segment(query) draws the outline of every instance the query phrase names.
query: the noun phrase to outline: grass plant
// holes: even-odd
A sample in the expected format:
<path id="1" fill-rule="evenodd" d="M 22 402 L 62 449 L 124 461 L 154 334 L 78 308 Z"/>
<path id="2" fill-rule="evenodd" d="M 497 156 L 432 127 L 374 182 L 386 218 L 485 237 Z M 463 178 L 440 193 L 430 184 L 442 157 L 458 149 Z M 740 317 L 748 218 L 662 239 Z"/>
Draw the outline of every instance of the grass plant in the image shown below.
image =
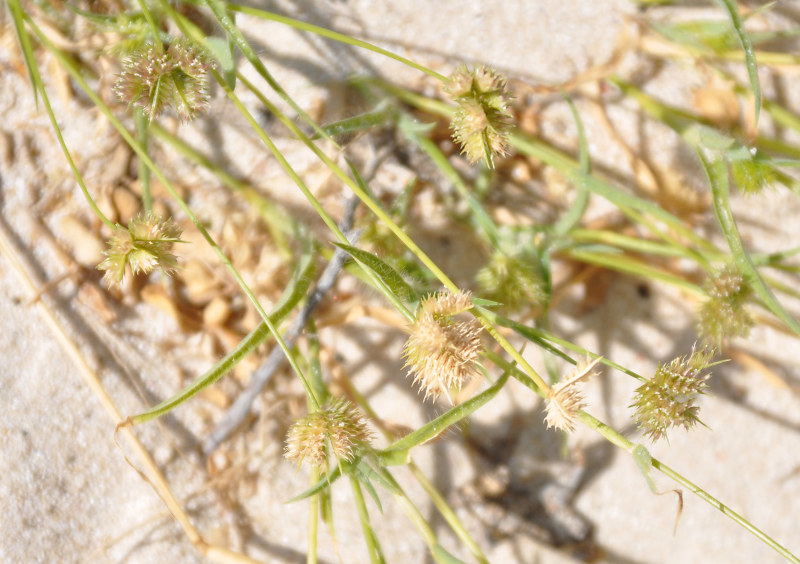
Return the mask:
<path id="1" fill-rule="evenodd" d="M 677 428 L 690 429 L 703 420 L 698 400 L 736 340 L 761 323 L 800 338 L 800 324 L 784 303 L 796 297 L 796 248 L 761 254 L 748 251 L 729 201 L 732 189 L 758 195 L 770 188 L 797 191 L 798 146 L 760 131 L 765 120 L 798 133 L 800 120 L 779 102 L 765 97 L 757 71 L 799 62 L 789 54 L 761 50 L 773 37 L 747 32 L 747 17 L 733 0 L 713 2 L 725 19 L 672 25 L 645 19 L 640 45 L 660 61 L 682 56 L 703 65 L 708 74 L 733 83 L 745 117 L 725 124 L 672 106 L 608 69 L 587 80 L 637 105 L 643 116 L 674 130 L 705 172 L 710 202 L 724 245 L 717 244 L 668 194 L 651 198 L 634 177 L 632 190 L 594 165 L 578 101 L 589 97 L 579 83 L 550 89 L 569 106 L 576 132 L 574 153 L 560 149 L 519 122 L 527 107 L 524 86 L 485 64 L 453 64 L 450 77 L 363 40 L 254 7 L 218 0 L 93 3 L 7 2 L 34 95 L 50 118 L 58 142 L 109 246 L 103 263 L 106 287 L 134 288 L 155 271 L 187 287 L 180 265 L 191 261 L 194 245 L 181 245 L 182 229 L 194 228 L 225 270 L 214 274 L 247 301 L 253 322 L 236 326 L 236 342 L 220 355 L 215 365 L 176 395 L 124 418 L 111 408 L 118 432 L 133 440 L 134 427 L 200 401 L 196 396 L 238 368 L 264 345 L 278 348 L 303 390 L 307 411 L 288 428 L 286 459 L 307 466 L 310 483 L 290 501 L 309 505 L 307 561 L 316 563 L 320 517 L 335 536 L 331 489 L 350 485 L 369 562 L 385 562 L 385 551 L 375 524 L 385 503 L 402 507 L 436 562 L 488 561 L 485 551 L 448 500 L 414 462 L 414 453 L 454 429 L 469 429 L 470 416 L 488 405 L 514 379 L 547 405 L 541 423 L 563 440 L 581 423 L 632 457 L 654 493 L 652 474 L 659 472 L 715 507 L 791 562 L 800 562 L 782 543 L 692 481 L 692 467 L 680 473 L 651 455 L 643 442 L 664 439 Z M 639 374 L 558 334 L 550 322 L 562 295 L 577 281 L 556 281 L 553 274 L 569 263 L 587 272 L 615 272 L 671 289 L 697 303 L 697 347 L 661 363 L 654 375 Z M 337 383 L 327 377 L 316 329 L 320 296 L 311 300 L 318 268 L 333 262 L 339 255 L 342 275 L 356 279 L 365 305 L 382 308 L 408 334 L 401 360 L 408 368 L 407 384 L 442 414 L 417 428 L 398 431 L 345 374 Z M 374 76 L 353 77 L 346 86 L 370 106 L 365 112 L 321 124 L 281 86 L 238 25 L 243 18 L 269 21 L 379 55 L 420 72 L 437 96 Z M 63 137 L 40 66 L 45 53 L 68 75 L 73 86 L 122 138 L 136 160 L 142 214 L 124 225 L 105 214 Z M 156 157 L 168 153 L 205 171 L 263 222 L 285 280 L 270 297 L 270 306 L 217 233 L 201 218 L 170 168 Z M 291 180 L 326 233 L 200 151 L 167 124 L 171 118 L 215 120 L 222 107 L 238 114 L 275 165 Z M 422 248 L 409 227 L 409 210 L 420 196 L 423 175 L 434 174 L 447 189 L 439 198 L 439 212 L 458 223 L 485 253 L 471 281 L 451 273 Z M 551 205 L 542 218 L 521 212 L 513 219 L 499 212 L 490 193 L 509 182 L 508 168 L 517 161 L 553 170 L 571 186 L 569 204 Z M 371 184 L 375 175 L 348 143 L 349 138 L 376 136 L 383 130 L 416 156 L 415 178 L 395 195 L 377 194 Z M 629 417 L 642 433 L 620 432 L 595 417 L 580 388 L 602 368 L 609 378 L 637 380 Z M 317 160 L 358 208 L 355 218 L 343 218 L 296 168 L 275 136 L 278 128 Z M 200 552 L 219 562 L 250 562 L 251 556 L 207 543 L 181 508 L 144 447 L 137 447 L 137 462 Z M 396 477 L 401 467 L 419 484 L 462 547 L 443 546 L 438 533 Z M 94 52 L 68 53 L 59 40 L 78 32 L 104 38 L 105 47 Z M 618 222 L 587 221 L 593 199 L 612 205 Z M 267 128 L 245 100 L 256 98 L 275 123 Z M 231 416 L 231 430 L 249 414 L 249 404 Z M 541 353 L 546 373 L 535 370 L 530 351 Z M 230 437 L 228 432 L 216 434 L 208 454 Z M 180 217 L 160 216 L 154 209 L 179 210 Z M 117 69 L 113 76 L 97 77 L 98 68 Z M 287 327 L 293 317 L 302 321 L 294 334 Z"/>

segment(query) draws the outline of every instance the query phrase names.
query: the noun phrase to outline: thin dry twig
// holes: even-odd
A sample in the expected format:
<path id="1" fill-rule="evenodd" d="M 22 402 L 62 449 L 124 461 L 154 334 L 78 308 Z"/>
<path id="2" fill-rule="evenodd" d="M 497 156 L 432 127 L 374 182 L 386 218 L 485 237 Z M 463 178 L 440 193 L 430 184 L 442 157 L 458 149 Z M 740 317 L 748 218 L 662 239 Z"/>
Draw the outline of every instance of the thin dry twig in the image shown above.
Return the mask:
<path id="1" fill-rule="evenodd" d="M 250 413 L 253 403 L 269 381 L 286 359 L 281 348 L 275 347 L 266 360 L 253 374 L 249 385 L 238 397 L 202 445 L 203 456 L 209 456 L 223 442 L 228 439 L 245 420 Z M 310 317 L 324 296 L 333 286 L 347 256 L 346 252 L 337 248 L 318 281 L 315 289 L 310 295 L 299 315 L 295 318 L 284 336 L 287 347 L 292 347 L 307 324 Z M 350 231 L 358 199 L 352 196 L 347 202 L 344 216 L 339 227 L 346 234 L 352 245 L 358 234 Z"/>

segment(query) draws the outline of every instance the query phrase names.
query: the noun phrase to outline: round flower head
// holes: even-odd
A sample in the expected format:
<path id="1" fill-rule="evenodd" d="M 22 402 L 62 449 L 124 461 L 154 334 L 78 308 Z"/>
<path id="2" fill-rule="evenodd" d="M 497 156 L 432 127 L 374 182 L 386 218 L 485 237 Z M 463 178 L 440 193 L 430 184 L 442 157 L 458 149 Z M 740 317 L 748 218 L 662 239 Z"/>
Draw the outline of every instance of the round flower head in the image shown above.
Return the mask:
<path id="1" fill-rule="evenodd" d="M 174 243 L 180 241 L 181 228 L 170 219 L 165 220 L 149 212 L 140 215 L 130 221 L 127 229 L 118 226 L 115 233 L 108 242 L 108 248 L 105 252 L 106 258 L 96 268 L 105 271 L 104 279 L 109 286 L 122 286 L 129 265 L 134 274 L 151 272 L 154 268 L 159 268 L 166 274 L 172 274 L 177 266 L 177 259 L 171 251 Z"/>
<path id="2" fill-rule="evenodd" d="M 508 108 L 511 98 L 506 86 L 505 78 L 490 68 L 483 66 L 478 66 L 471 70 L 462 65 L 453 73 L 444 89 L 457 105 L 452 122 L 453 136 L 469 160 L 473 163 L 483 160 L 490 169 L 494 167 L 494 156 L 505 156 L 508 152 L 508 120 L 512 116 Z"/>
<path id="3" fill-rule="evenodd" d="M 172 41 L 166 51 L 159 45 L 148 43 L 130 52 L 123 60 L 123 69 L 115 84 L 114 89 L 119 99 L 131 106 L 139 107 L 150 120 L 169 107 L 174 109 L 182 121 L 190 120 L 206 110 L 208 105 L 208 95 L 205 82 L 205 76 L 213 62 L 202 49 L 188 40 L 182 38 Z"/>
<path id="4" fill-rule="evenodd" d="M 701 373 L 710 366 L 709 362 L 715 353 L 711 348 L 698 351 L 693 350 L 690 355 L 676 358 L 666 365 L 659 365 L 653 378 L 638 387 L 635 393 L 634 403 L 630 406 L 636 409 L 634 419 L 638 427 L 654 441 L 666 436 L 670 427 L 683 427 L 688 430 L 699 421 L 698 414 L 699 408 L 695 403 L 697 397 L 705 392 L 710 374 Z"/>
<path id="5" fill-rule="evenodd" d="M 317 468 L 324 468 L 332 452 L 338 460 L 353 461 L 359 450 L 370 443 L 371 434 L 365 422 L 361 417 L 354 405 L 342 397 L 330 402 L 317 411 L 295 422 L 288 431 L 285 452 L 286 458 L 299 464 L 305 461 Z"/>
<path id="6" fill-rule="evenodd" d="M 472 304 L 468 292 L 459 291 L 456 295 L 448 293 L 427 297 L 422 301 L 415 320 L 409 329 L 410 334 L 404 348 L 406 366 L 414 376 L 414 381 L 425 393 L 425 398 L 446 395 L 451 388 L 459 389 L 465 380 L 477 375 L 477 361 L 483 349 L 480 337 L 481 326 L 476 320 L 454 321 L 452 317 L 471 308 Z"/>
<path id="7" fill-rule="evenodd" d="M 752 319 L 744 307 L 752 292 L 749 286 L 740 272 L 734 266 L 727 266 L 714 273 L 706 283 L 706 290 L 709 297 L 701 306 L 698 315 L 698 332 L 704 342 L 710 346 L 719 347 L 727 339 L 747 336 L 753 323 Z"/>

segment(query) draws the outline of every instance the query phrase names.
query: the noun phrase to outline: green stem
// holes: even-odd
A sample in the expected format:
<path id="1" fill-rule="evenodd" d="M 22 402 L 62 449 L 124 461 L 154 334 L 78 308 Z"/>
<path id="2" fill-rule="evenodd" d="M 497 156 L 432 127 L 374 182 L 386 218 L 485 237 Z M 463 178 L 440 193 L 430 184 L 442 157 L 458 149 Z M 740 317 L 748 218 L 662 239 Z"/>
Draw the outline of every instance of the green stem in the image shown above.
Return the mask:
<path id="1" fill-rule="evenodd" d="M 112 230 L 116 230 L 117 226 L 100 210 L 90 193 L 77 167 L 65 142 L 50 102 L 34 58 L 30 57 L 31 61 L 26 57 L 31 78 L 35 93 L 37 88 L 41 94 L 49 119 L 52 125 L 59 144 L 63 152 L 84 196 L 93 212 L 104 224 Z M 9 5 L 16 23 L 20 22 L 17 31 L 21 46 L 24 52 L 32 48 L 30 44 L 30 38 L 21 23 L 23 19 L 34 25 L 24 12 L 19 4 L 18 0 L 10 0 Z M 34 28 L 36 32 L 39 28 Z"/>
<path id="2" fill-rule="evenodd" d="M 310 497 L 309 505 L 308 540 L 308 548 L 306 564 L 317 564 L 317 551 L 320 505 L 320 494 L 316 494 Z M 310 480 L 312 485 L 318 481 L 320 476 L 316 469 L 311 469 Z"/>
<path id="3" fill-rule="evenodd" d="M 138 0 L 141 11 L 145 18 L 151 30 L 153 37 L 154 46 L 160 53 L 163 52 L 163 48 L 160 31 L 156 23 L 152 13 L 144 0 Z"/>
<path id="4" fill-rule="evenodd" d="M 56 58 L 75 81 L 110 122 L 137 155 L 147 166 L 179 205 L 214 251 L 253 305 L 275 338 L 278 345 L 284 353 L 289 363 L 299 378 L 307 393 L 318 409 L 319 404 L 314 396 L 306 378 L 303 374 L 281 336 L 254 294 L 225 254 L 217 244 L 185 201 L 177 192 L 171 183 L 151 159 L 147 153 L 116 117 L 97 94 L 91 89 L 73 63 L 58 50 L 41 31 L 35 23 L 26 16 L 28 23 L 34 31 L 37 37 Z"/>
<path id="5" fill-rule="evenodd" d="M 800 564 L 800 559 L 746 519 L 676 471 L 652 457 L 652 466 L 674 481 L 685 487 L 700 498 L 719 510 L 738 524 L 753 534 L 788 560 L 796 564 Z M 599 433 L 612 443 L 631 455 L 636 445 L 613 429 L 582 410 L 578 416 L 585 424 Z"/>
<path id="6" fill-rule="evenodd" d="M 454 294 L 459 288 L 417 244 L 388 215 L 370 196 L 367 192 L 334 162 L 304 133 L 267 99 L 242 75 L 238 74 L 238 79 L 256 94 L 261 102 L 305 145 L 369 208 L 371 212 L 391 230 L 394 234 L 443 285 Z M 332 232 L 343 242 L 344 236 L 310 191 L 274 145 L 267 135 L 229 87 L 216 72 L 212 71 L 220 84 L 288 174 L 297 185 Z M 479 312 L 474 313 L 487 331 L 514 360 L 544 389 L 549 389 L 546 383 L 513 346 L 500 334 L 492 326 Z M 405 306 L 389 298 L 409 320 L 413 318 Z"/>
<path id="7" fill-rule="evenodd" d="M 769 310 L 786 324 L 796 335 L 800 336 L 800 324 L 786 311 L 760 276 L 757 270 L 745 248 L 731 210 L 729 200 L 729 182 L 726 162 L 722 159 L 710 161 L 698 149 L 698 155 L 705 169 L 711 185 L 715 211 L 722 230 L 738 268 L 746 278 L 750 286 Z"/>
<path id="8" fill-rule="evenodd" d="M 439 168 L 453 185 L 461 196 L 469 205 L 476 222 L 482 230 L 493 248 L 498 246 L 498 228 L 475 197 L 469 190 L 461 177 L 436 144 L 429 138 L 425 136 L 415 136 L 415 141 L 419 146 Z"/>
<path id="9" fill-rule="evenodd" d="M 342 244 L 350 246 L 349 241 L 307 186 L 280 151 L 266 132 L 260 126 L 238 97 L 214 70 L 215 77 L 242 114 L 248 121 L 256 133 L 276 159 L 281 167 L 298 187 L 311 205 L 329 229 Z M 324 155 L 325 164 L 339 171 L 350 187 L 361 199 L 382 212 L 380 208 L 355 181 L 348 176 L 326 156 L 317 147 L 308 137 L 303 135 L 300 131 L 278 108 L 273 105 L 241 74 L 237 74 L 237 79 L 251 89 L 268 108 L 275 115 L 296 134 L 304 136 L 307 145 L 319 155 Z M 383 291 L 384 295 L 409 321 L 413 321 L 413 316 L 406 306 L 391 292 Z M 373 281 L 378 288 L 385 288 L 382 283 L 370 269 L 364 268 L 365 272 Z"/>
<path id="10" fill-rule="evenodd" d="M 245 200 L 261 214 L 272 239 L 284 259 L 289 260 L 292 256 L 286 234 L 296 234 L 297 227 L 289 216 L 250 184 L 236 177 L 225 169 L 215 164 L 207 157 L 190 146 L 183 140 L 163 129 L 158 123 L 154 122 L 149 127 L 150 133 L 163 142 L 169 145 L 184 157 L 208 170 L 224 185 L 243 196 Z"/>
<path id="11" fill-rule="evenodd" d="M 297 114 L 302 119 L 313 128 L 318 135 L 336 144 L 304 110 L 300 107 L 274 78 L 260 59 L 241 31 L 237 28 L 226 8 L 224 3 L 219 0 L 201 0 L 214 15 L 218 23 L 222 26 L 257 72 L 268 84 Z M 185 18 L 178 18 L 176 13 L 176 19 L 185 22 Z M 165 4 L 166 0 L 160 0 Z"/>
<path id="12" fill-rule="evenodd" d="M 137 163 L 139 180 L 142 193 L 142 201 L 143 209 L 147 212 L 152 211 L 151 179 L 150 170 L 140 158 Z M 149 124 L 143 113 L 140 109 L 136 109 L 134 113 L 135 124 L 139 143 L 145 151 L 149 151 L 149 136 L 148 134 Z"/>
<path id="13" fill-rule="evenodd" d="M 248 6 L 244 6 L 227 2 L 227 6 L 231 11 L 243 13 L 263 19 L 281 23 L 302 31 L 310 32 L 320 36 L 374 52 L 413 68 L 444 82 L 448 80 L 446 77 L 426 67 L 394 53 L 367 42 L 350 37 L 350 36 L 304 22 Z"/>
<path id="14" fill-rule="evenodd" d="M 364 537 L 367 547 L 371 563 L 376 564 L 385 563 L 385 559 L 378 541 L 374 530 L 371 526 L 369 516 L 362 491 L 359 483 L 357 479 L 354 475 L 350 474 L 350 482 Z"/>
<path id="15" fill-rule="evenodd" d="M 488 560 L 480 548 L 466 529 L 456 514 L 432 482 L 430 481 L 413 461 L 409 461 L 407 465 L 408 468 L 426 492 L 429 497 L 453 531 L 481 564 L 489 564 Z"/>

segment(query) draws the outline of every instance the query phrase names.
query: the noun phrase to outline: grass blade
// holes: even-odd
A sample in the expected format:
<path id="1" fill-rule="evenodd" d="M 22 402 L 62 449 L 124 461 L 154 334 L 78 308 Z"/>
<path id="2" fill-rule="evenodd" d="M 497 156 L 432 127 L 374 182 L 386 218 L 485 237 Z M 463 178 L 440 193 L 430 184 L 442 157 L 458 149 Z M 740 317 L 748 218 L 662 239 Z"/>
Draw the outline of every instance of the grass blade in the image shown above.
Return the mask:
<path id="1" fill-rule="evenodd" d="M 384 464 L 390 465 L 407 463 L 409 455 L 409 450 L 415 446 L 425 443 L 443 432 L 450 427 L 462 420 L 487 403 L 496 395 L 506 382 L 510 373 L 506 370 L 497 382 L 486 390 L 467 401 L 451 409 L 427 424 L 408 434 L 391 445 L 379 455 Z"/>
<path id="2" fill-rule="evenodd" d="M 126 422 L 133 425 L 137 425 L 151 420 L 165 414 L 197 394 L 204 389 L 220 380 L 223 376 L 233 369 L 244 357 L 268 339 L 271 333 L 266 323 L 262 322 L 230 352 L 213 367 L 177 394 L 146 411 L 128 418 Z M 314 265 L 312 252 L 308 248 L 298 262 L 292 278 L 270 314 L 270 319 L 275 327 L 286 317 L 305 295 L 313 279 Z"/>
<path id="3" fill-rule="evenodd" d="M 411 287 L 400 275 L 397 271 L 385 262 L 373 254 L 350 245 L 334 242 L 333 244 L 340 248 L 352 256 L 356 260 L 371 270 L 386 287 L 395 295 L 407 303 L 415 302 L 419 299 L 415 291 Z"/>
<path id="4" fill-rule="evenodd" d="M 752 43 L 744 27 L 744 22 L 740 14 L 735 0 L 715 0 L 727 13 L 734 31 L 744 51 L 746 64 L 748 75 L 754 98 L 754 124 L 757 125 L 761 106 L 761 93 L 756 60 Z"/>
<path id="5" fill-rule="evenodd" d="M 712 192 L 714 207 L 718 220 L 737 266 L 747 280 L 753 290 L 763 303 L 774 315 L 780 319 L 796 334 L 800 337 L 800 324 L 782 306 L 761 277 L 745 248 L 731 210 L 729 200 L 729 182 L 727 164 L 722 158 L 710 160 L 698 150 L 698 155 L 710 181 Z"/>

